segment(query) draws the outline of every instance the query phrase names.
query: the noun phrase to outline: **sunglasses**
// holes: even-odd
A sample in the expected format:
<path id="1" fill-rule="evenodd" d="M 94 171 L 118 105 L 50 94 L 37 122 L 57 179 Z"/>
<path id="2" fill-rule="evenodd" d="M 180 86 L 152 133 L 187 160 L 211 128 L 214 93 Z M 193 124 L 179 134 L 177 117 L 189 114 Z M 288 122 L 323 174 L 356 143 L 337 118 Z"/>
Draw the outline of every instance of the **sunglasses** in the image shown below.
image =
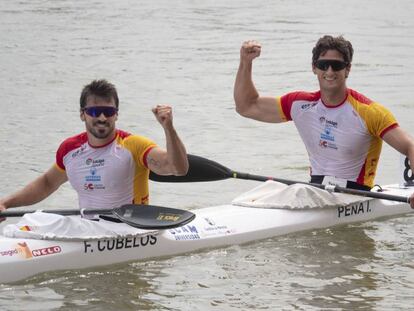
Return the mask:
<path id="1" fill-rule="evenodd" d="M 91 107 L 83 108 L 83 111 L 90 116 L 95 118 L 100 116 L 103 113 L 106 118 L 111 117 L 115 115 L 118 111 L 118 108 L 114 107 L 106 106 L 95 106 Z"/>
<path id="2" fill-rule="evenodd" d="M 315 67 L 323 71 L 326 71 L 331 67 L 333 71 L 339 71 L 345 68 L 349 65 L 349 63 L 337 60 L 322 59 L 315 61 Z"/>

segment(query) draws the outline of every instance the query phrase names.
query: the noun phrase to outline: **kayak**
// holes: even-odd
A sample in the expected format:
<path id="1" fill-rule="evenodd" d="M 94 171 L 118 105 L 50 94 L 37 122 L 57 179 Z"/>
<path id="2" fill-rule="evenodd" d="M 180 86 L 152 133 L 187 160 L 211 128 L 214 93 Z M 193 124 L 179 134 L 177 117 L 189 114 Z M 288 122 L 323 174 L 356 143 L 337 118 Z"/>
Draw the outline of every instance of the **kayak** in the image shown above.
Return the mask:
<path id="1" fill-rule="evenodd" d="M 231 204 L 196 209 L 192 211 L 196 216 L 193 220 L 182 226 L 170 229 L 148 231 L 148 233 L 133 237 L 104 238 L 96 240 L 62 240 L 15 238 L 0 235 L 0 283 L 7 283 L 19 281 L 44 272 L 73 269 L 82 269 L 119 263 L 160 257 L 171 256 L 208 248 L 215 248 L 244 243 L 297 232 L 371 220 L 386 216 L 402 215 L 413 211 L 407 203 L 393 201 L 384 199 L 373 198 L 358 201 L 348 205 L 340 205 L 327 207 L 294 209 L 255 207 Z M 400 196 L 408 196 L 414 191 L 414 187 L 407 187 L 401 188 L 397 185 L 382 186 L 382 193 Z"/>

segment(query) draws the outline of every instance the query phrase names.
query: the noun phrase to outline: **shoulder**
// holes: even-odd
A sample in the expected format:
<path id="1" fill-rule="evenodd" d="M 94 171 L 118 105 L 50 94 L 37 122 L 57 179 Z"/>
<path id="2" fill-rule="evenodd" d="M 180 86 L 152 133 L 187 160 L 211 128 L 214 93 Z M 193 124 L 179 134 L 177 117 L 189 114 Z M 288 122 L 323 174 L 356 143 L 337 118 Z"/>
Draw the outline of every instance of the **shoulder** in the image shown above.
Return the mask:
<path id="1" fill-rule="evenodd" d="M 119 131 L 118 134 L 118 140 L 121 141 L 126 144 L 142 144 L 153 143 L 152 140 L 146 137 L 141 135 L 133 134 L 123 131 Z"/>
<path id="2" fill-rule="evenodd" d="M 374 103 L 375 102 L 364 95 L 352 89 L 348 89 L 348 99 L 352 100 L 358 103 L 359 104 L 370 105 Z"/>
<path id="3" fill-rule="evenodd" d="M 147 162 L 147 157 L 150 151 L 156 149 L 157 145 L 150 139 L 144 136 L 133 134 L 127 133 L 121 131 L 118 137 L 118 143 L 125 149 L 129 150 L 137 163 L 144 167 L 148 167 Z"/>
<path id="4" fill-rule="evenodd" d="M 84 148 L 83 146 L 87 143 L 87 136 L 86 132 L 79 134 L 68 138 L 63 141 L 60 145 L 56 153 L 56 163 L 58 167 L 62 170 L 65 170 L 64 158 L 70 153 L 72 153 L 72 156 L 75 157 L 80 153 L 81 153 Z"/>
<path id="5" fill-rule="evenodd" d="M 380 104 L 353 90 L 349 90 L 348 101 L 353 107 L 357 114 L 364 120 L 369 132 L 373 135 L 378 137 L 382 137 L 387 131 L 399 125 L 391 112 L 387 108 Z"/>
<path id="6" fill-rule="evenodd" d="M 291 92 L 286 94 L 281 97 L 281 102 L 292 103 L 298 101 L 305 101 L 312 102 L 317 101 L 320 99 L 321 95 L 320 96 L 320 91 L 311 92 L 301 91 L 294 91 L 296 92 Z"/>
<path id="7" fill-rule="evenodd" d="M 67 153 L 71 151 L 80 147 L 87 142 L 87 136 L 86 132 L 84 132 L 68 138 L 67 138 L 61 143 L 59 147 L 58 152 Z"/>
<path id="8" fill-rule="evenodd" d="M 130 136 L 132 136 L 132 134 L 128 132 L 123 130 L 118 129 L 116 130 L 117 132 L 117 136 L 122 139 L 124 139 Z"/>
<path id="9" fill-rule="evenodd" d="M 150 147 L 152 147 L 156 146 L 155 142 L 154 142 L 150 139 L 146 137 L 141 135 L 133 134 L 120 130 L 118 130 L 118 134 L 117 141 L 118 143 L 131 151 L 135 153 L 136 152 L 141 153 L 143 152 Z"/>
<path id="10" fill-rule="evenodd" d="M 348 100 L 354 108 L 358 111 L 365 111 L 366 113 L 373 114 L 390 114 L 391 112 L 385 107 L 381 104 L 352 89 L 348 89 Z"/>
<path id="11" fill-rule="evenodd" d="M 292 120 L 292 119 L 296 113 L 302 110 L 307 109 L 315 104 L 321 98 L 320 91 L 313 92 L 299 91 L 294 91 L 296 92 L 291 92 L 284 95 L 279 98 L 279 103 L 281 111 L 282 110 L 286 120 Z"/>

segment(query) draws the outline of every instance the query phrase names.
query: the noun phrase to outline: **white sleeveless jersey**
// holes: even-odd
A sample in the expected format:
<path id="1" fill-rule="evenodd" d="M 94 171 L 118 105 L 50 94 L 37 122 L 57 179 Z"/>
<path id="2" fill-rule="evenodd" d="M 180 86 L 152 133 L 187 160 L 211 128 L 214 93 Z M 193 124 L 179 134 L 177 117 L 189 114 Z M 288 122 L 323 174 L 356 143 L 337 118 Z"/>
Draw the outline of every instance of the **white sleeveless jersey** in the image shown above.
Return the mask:
<path id="1" fill-rule="evenodd" d="M 371 187 L 374 185 L 374 179 L 382 145 L 382 138 L 385 133 L 398 125 L 392 114 L 385 107 L 348 88 L 348 96 L 342 104 L 334 107 L 327 106 L 321 101 L 320 92 L 293 92 L 277 98 L 278 111 L 282 120 L 286 121 L 293 120 L 306 147 L 309 156 L 311 168 L 311 175 L 323 175 L 341 178 Z"/>
<path id="2" fill-rule="evenodd" d="M 124 204 L 148 204 L 149 199 L 148 182 L 149 171 L 146 161 L 146 156 L 151 149 L 156 146 L 153 142 L 144 137 L 130 134 L 121 130 L 117 130 L 116 138 L 107 145 L 96 148 L 89 145 L 86 132 L 67 139 L 61 144 L 56 154 L 56 165 L 60 170 L 65 170 L 70 183 L 78 194 L 80 209 L 97 208 L 106 209 L 118 207 Z"/>

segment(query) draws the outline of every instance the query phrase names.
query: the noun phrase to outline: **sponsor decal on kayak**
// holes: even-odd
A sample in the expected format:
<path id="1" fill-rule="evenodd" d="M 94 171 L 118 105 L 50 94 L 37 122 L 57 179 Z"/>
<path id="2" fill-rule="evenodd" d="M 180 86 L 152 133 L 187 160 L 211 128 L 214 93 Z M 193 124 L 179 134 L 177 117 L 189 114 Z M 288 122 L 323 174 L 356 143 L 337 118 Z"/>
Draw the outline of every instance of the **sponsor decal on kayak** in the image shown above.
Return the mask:
<path id="1" fill-rule="evenodd" d="M 84 245 L 84 253 L 92 253 L 96 251 L 99 252 L 111 251 L 125 249 L 150 246 L 157 244 L 157 237 L 152 235 L 148 235 L 143 237 L 133 237 L 114 239 L 106 239 L 95 241 L 83 241 Z"/>
<path id="2" fill-rule="evenodd" d="M 204 233 L 203 231 L 205 237 L 209 236 L 224 235 L 232 233 L 236 232 L 234 231 L 236 230 L 232 230 L 225 225 L 218 225 L 211 219 L 206 217 L 206 218 L 204 218 L 205 222 L 206 220 L 207 226 L 203 228 Z"/>
<path id="3" fill-rule="evenodd" d="M 33 257 L 31 251 L 26 242 L 20 242 L 22 243 L 18 243 L 18 248 L 17 248 L 20 254 L 22 254 L 25 259 Z"/>
<path id="4" fill-rule="evenodd" d="M 174 236 L 175 240 L 179 241 L 182 240 L 199 240 L 200 236 L 199 231 L 196 226 L 192 225 L 186 225 L 184 226 L 168 230 Z"/>
<path id="5" fill-rule="evenodd" d="M 25 225 L 26 226 L 22 226 L 18 229 L 21 231 L 34 231 L 38 228 L 37 227 Z"/>
<path id="6" fill-rule="evenodd" d="M 348 217 L 351 216 L 369 213 L 373 210 L 370 209 L 370 201 L 364 201 L 366 202 L 361 202 L 352 204 L 347 206 L 340 206 L 337 208 L 338 212 L 338 218 Z"/>
<path id="7" fill-rule="evenodd" d="M 232 229 L 225 225 L 218 225 L 210 218 L 204 218 L 205 224 L 200 228 L 193 225 L 188 225 L 168 230 L 174 237 L 176 241 L 185 240 L 198 240 L 202 237 L 207 237 L 221 235 L 225 235 L 236 232 Z"/>
<path id="8" fill-rule="evenodd" d="M 41 256 L 50 255 L 54 254 L 61 253 L 61 247 L 57 245 L 55 246 L 44 248 L 33 250 L 32 249 L 32 253 L 33 257 L 37 257 Z"/>
<path id="9" fill-rule="evenodd" d="M 0 256 L 13 256 L 19 254 L 19 250 L 17 249 L 14 249 L 10 250 L 0 251 Z"/>
<path id="10" fill-rule="evenodd" d="M 20 242 L 22 243 L 17 243 L 17 247 L 15 249 L 4 251 L 0 251 L 0 255 L 3 256 L 10 256 L 19 255 L 26 259 L 28 259 L 34 257 L 44 256 L 59 253 L 61 252 L 61 247 L 57 245 L 45 248 L 43 248 L 32 250 L 29 248 L 26 242 Z"/>

